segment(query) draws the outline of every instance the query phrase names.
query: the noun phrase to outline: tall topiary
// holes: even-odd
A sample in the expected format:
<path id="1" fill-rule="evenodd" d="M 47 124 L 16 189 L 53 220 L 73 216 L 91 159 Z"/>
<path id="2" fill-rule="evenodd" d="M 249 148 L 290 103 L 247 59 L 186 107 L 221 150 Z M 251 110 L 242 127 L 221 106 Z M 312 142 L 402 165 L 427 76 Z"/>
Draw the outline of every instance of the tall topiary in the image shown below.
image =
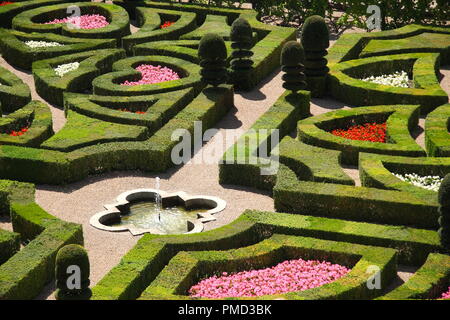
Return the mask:
<path id="1" fill-rule="evenodd" d="M 90 265 L 88 255 L 85 249 L 79 245 L 72 244 L 62 247 L 58 252 L 56 258 L 55 279 L 56 277 L 56 299 L 61 300 L 77 300 L 88 299 L 91 295 L 91 291 L 89 288 L 90 282 L 89 278 L 90 272 Z"/>
<path id="2" fill-rule="evenodd" d="M 223 38 L 217 34 L 209 33 L 202 37 L 199 44 L 198 53 L 200 60 L 200 65 L 202 68 L 200 72 L 202 81 L 210 85 L 217 86 L 226 83 L 227 79 L 227 71 L 226 67 L 227 51 Z"/>
<path id="3" fill-rule="evenodd" d="M 251 58 L 254 55 L 251 49 L 253 45 L 253 32 L 252 28 L 247 20 L 243 18 L 238 18 L 232 23 L 230 37 L 232 42 L 231 46 L 233 50 L 232 52 L 231 69 L 231 76 L 234 84 L 237 89 L 249 90 L 252 87 L 250 71 L 252 70 L 253 62 Z"/>
<path id="4" fill-rule="evenodd" d="M 329 47 L 329 30 L 324 19 L 321 16 L 315 15 L 307 18 L 303 25 L 301 35 L 301 42 L 305 51 L 305 72 L 306 76 L 325 76 L 328 72 L 327 61 L 324 57 L 328 54 L 326 49 Z"/>
<path id="5" fill-rule="evenodd" d="M 282 66 L 282 71 L 286 73 L 282 75 L 283 84 L 283 88 L 295 92 L 306 89 L 306 85 L 304 71 L 304 51 L 302 46 L 299 42 L 295 41 L 288 41 L 284 46 L 281 53 L 281 57 L 280 62 Z"/>
<path id="6" fill-rule="evenodd" d="M 438 200 L 440 205 L 439 210 L 440 215 L 439 219 L 439 223 L 440 227 L 438 232 L 440 236 L 441 245 L 449 251 L 450 251 L 450 174 L 447 174 L 444 179 L 440 187 L 438 194 Z"/>

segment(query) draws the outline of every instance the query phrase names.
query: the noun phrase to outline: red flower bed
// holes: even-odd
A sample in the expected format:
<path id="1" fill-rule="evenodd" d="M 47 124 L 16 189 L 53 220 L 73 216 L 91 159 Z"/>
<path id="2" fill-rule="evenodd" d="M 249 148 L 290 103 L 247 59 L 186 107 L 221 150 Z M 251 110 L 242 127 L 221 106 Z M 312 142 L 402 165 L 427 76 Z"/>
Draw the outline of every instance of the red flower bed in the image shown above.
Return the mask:
<path id="1" fill-rule="evenodd" d="M 27 132 L 29 128 L 27 127 L 25 127 L 17 131 L 13 130 L 8 133 L 9 136 L 14 136 L 14 137 L 18 136 L 22 136 L 23 135 Z"/>
<path id="2" fill-rule="evenodd" d="M 139 114 L 145 114 L 145 112 L 143 111 L 135 111 L 135 112 L 125 108 L 121 108 L 117 110 L 120 110 L 118 111 L 127 112 Z"/>
<path id="3" fill-rule="evenodd" d="M 7 5 L 15 3 L 13 2 L 5 1 L 1 1 L 0 4 L 0 6 L 4 6 Z"/>
<path id="4" fill-rule="evenodd" d="M 169 21 L 165 21 L 167 22 L 163 22 L 165 23 L 161 25 L 160 28 L 163 29 L 169 27 L 175 23 L 170 21 Z"/>
<path id="5" fill-rule="evenodd" d="M 346 130 L 342 129 L 336 129 L 330 132 L 334 135 L 345 138 L 347 139 L 365 141 L 386 143 L 386 123 L 366 123 L 363 125 L 355 125 Z"/>

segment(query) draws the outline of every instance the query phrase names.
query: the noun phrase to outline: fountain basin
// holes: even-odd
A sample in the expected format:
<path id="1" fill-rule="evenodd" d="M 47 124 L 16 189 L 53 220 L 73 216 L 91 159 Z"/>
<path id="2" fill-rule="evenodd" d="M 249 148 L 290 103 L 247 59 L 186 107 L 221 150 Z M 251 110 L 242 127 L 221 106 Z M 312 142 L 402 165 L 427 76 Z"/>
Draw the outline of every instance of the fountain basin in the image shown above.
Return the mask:
<path id="1" fill-rule="evenodd" d="M 152 189 L 136 189 L 120 194 L 117 198 L 117 202 L 113 204 L 104 205 L 105 211 L 100 212 L 91 217 L 90 224 L 97 229 L 113 232 L 119 232 L 128 231 L 134 235 L 138 235 L 146 233 L 159 234 L 184 234 L 197 233 L 203 231 L 205 222 L 216 220 L 213 215 L 225 209 L 226 205 L 225 201 L 216 197 L 208 196 L 191 196 L 184 192 L 168 193 L 160 190 Z M 158 194 L 161 200 L 161 206 L 156 205 Z"/>

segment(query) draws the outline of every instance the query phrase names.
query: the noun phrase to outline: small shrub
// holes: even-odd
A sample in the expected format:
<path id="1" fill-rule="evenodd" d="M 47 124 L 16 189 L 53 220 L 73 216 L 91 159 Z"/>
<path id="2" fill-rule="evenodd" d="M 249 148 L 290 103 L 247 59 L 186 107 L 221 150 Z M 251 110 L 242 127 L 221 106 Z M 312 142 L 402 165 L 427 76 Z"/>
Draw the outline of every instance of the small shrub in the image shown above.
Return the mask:
<path id="1" fill-rule="evenodd" d="M 91 292 L 89 288 L 90 282 L 89 278 L 90 272 L 90 265 L 88 256 L 86 250 L 80 245 L 71 244 L 63 247 L 58 252 L 56 258 L 56 263 L 55 274 L 57 291 L 56 292 L 56 298 L 59 300 L 78 300 L 87 299 L 91 296 Z M 67 286 L 71 282 L 71 278 L 78 274 L 70 272 L 70 266 L 77 266 L 80 271 L 79 287 L 74 289 Z M 76 283 L 75 279 L 74 283 Z"/>
<path id="2" fill-rule="evenodd" d="M 227 71 L 226 66 L 227 50 L 223 38 L 218 35 L 210 32 L 201 38 L 199 46 L 198 53 L 200 60 L 200 66 L 202 67 L 200 74 L 203 82 L 210 85 L 216 86 L 223 84 L 227 81 Z"/>
<path id="3" fill-rule="evenodd" d="M 282 66 L 282 71 L 286 73 L 282 76 L 283 83 L 283 88 L 295 92 L 306 89 L 306 85 L 304 71 L 304 51 L 302 45 L 296 41 L 288 41 L 284 46 L 282 50 L 280 62 Z"/>
<path id="4" fill-rule="evenodd" d="M 253 52 L 251 50 L 253 43 L 253 32 L 252 28 L 247 20 L 243 18 L 238 18 L 232 23 L 230 38 L 232 42 L 231 46 L 233 50 L 232 54 L 231 67 L 234 81 L 239 81 L 240 78 L 244 81 L 249 74 L 251 70 L 254 63 L 251 58 L 253 56 Z"/>

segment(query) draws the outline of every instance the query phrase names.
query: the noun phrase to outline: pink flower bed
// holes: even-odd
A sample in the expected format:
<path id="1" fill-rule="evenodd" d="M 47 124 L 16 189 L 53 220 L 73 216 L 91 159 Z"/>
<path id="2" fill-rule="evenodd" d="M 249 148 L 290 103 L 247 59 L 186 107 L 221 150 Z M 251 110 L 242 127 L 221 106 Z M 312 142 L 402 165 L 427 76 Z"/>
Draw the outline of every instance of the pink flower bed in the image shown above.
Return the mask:
<path id="1" fill-rule="evenodd" d="M 449 287 L 447 292 L 443 293 L 441 297 L 439 298 L 444 299 L 450 299 L 450 287 Z"/>
<path id="2" fill-rule="evenodd" d="M 273 267 L 265 269 L 246 271 L 228 275 L 225 271 L 220 277 L 214 276 L 203 280 L 190 288 L 189 293 L 191 297 L 200 297 L 216 299 L 230 297 L 249 297 L 267 295 L 280 294 L 290 292 L 302 291 L 318 287 L 336 280 L 350 272 L 350 269 L 340 265 L 322 261 L 297 259 L 285 261 Z"/>
<path id="3" fill-rule="evenodd" d="M 159 65 L 158 66 L 143 64 L 136 68 L 137 71 L 141 72 L 142 76 L 141 80 L 137 81 L 126 81 L 121 84 L 124 85 L 136 85 L 153 84 L 167 81 L 176 80 L 180 79 L 179 75 L 171 69 L 167 67 L 163 67 Z"/>
<path id="4" fill-rule="evenodd" d="M 109 23 L 105 17 L 101 15 L 97 14 L 91 14 L 93 15 L 86 14 L 79 17 L 71 17 L 59 19 L 55 19 L 44 24 L 53 24 L 70 23 L 77 26 L 81 29 L 97 29 L 105 27 L 109 25 Z"/>

